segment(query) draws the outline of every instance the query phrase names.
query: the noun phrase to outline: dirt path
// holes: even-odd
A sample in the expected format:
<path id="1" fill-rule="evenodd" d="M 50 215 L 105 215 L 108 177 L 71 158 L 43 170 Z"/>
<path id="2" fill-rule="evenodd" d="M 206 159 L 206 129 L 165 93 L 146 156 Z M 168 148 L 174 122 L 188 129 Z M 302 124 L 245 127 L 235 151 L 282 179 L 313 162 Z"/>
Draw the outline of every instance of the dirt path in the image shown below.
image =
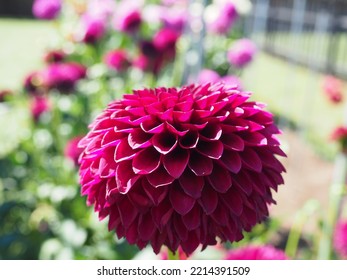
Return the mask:
<path id="1" fill-rule="evenodd" d="M 296 212 L 301 209 L 310 200 L 316 200 L 320 205 L 319 210 L 324 213 L 328 205 L 328 199 L 329 187 L 332 180 L 334 165 L 332 162 L 327 161 L 316 155 L 308 143 L 307 143 L 296 133 L 287 129 L 281 137 L 283 145 L 289 158 L 284 159 L 283 163 L 288 172 L 284 175 L 285 185 L 280 186 L 278 193 L 274 195 L 278 205 L 272 207 L 270 214 L 275 217 L 280 218 L 285 226 L 289 226 L 293 222 Z M 312 226 L 316 225 L 317 217 L 313 215 L 308 224 L 304 230 L 312 230 Z"/>

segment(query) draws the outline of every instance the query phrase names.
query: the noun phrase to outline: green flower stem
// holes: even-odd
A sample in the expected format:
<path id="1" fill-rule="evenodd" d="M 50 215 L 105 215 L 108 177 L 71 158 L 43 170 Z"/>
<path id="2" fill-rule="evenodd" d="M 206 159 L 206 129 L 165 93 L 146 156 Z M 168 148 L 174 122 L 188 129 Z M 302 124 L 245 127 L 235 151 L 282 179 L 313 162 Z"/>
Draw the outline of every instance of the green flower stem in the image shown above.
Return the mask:
<path id="1" fill-rule="evenodd" d="M 307 222 L 311 217 L 319 208 L 319 204 L 314 200 L 309 200 L 300 211 L 296 214 L 294 222 L 289 233 L 289 234 L 285 250 L 286 255 L 291 258 L 294 259 L 296 256 L 300 238 L 303 228 Z"/>
<path id="2" fill-rule="evenodd" d="M 168 260 L 179 260 L 180 258 L 179 259 L 179 255 L 178 251 L 174 252 L 173 252 L 170 250 L 168 250 Z"/>
<path id="3" fill-rule="evenodd" d="M 319 247 L 318 255 L 318 259 L 325 260 L 331 259 L 332 255 L 333 257 L 332 241 L 335 225 L 339 217 L 341 210 L 342 199 L 344 192 L 346 184 L 347 166 L 347 159 L 345 154 L 340 153 L 336 159 L 335 166 L 334 182 L 331 186 L 329 196 L 329 202 L 328 215 L 323 225 L 323 229 Z"/>

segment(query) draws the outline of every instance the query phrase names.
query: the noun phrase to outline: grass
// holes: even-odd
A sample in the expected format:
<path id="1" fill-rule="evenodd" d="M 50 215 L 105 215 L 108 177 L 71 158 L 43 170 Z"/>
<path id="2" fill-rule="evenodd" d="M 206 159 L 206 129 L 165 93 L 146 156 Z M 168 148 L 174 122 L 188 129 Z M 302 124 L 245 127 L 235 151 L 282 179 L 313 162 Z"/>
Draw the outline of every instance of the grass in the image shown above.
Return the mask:
<path id="1" fill-rule="evenodd" d="M 344 110 L 344 104 L 334 105 L 326 97 L 322 89 L 322 83 L 325 75 L 314 72 L 304 67 L 291 64 L 282 59 L 276 58 L 265 53 L 259 53 L 254 62 L 247 68 L 243 74 L 243 78 L 245 82 L 246 88 L 254 93 L 253 98 L 267 103 L 270 110 L 279 115 L 297 124 L 303 134 L 315 147 L 319 153 L 329 158 L 333 158 L 337 150 L 337 146 L 330 139 L 330 134 L 335 127 L 343 123 Z"/>
<path id="2" fill-rule="evenodd" d="M 29 72 L 39 68 L 42 62 L 42 55 L 44 51 L 51 43 L 54 36 L 54 28 L 52 24 L 48 22 L 29 20 L 7 19 L 0 19 L 0 36 L 1 40 L 0 49 L 0 90 L 6 88 L 14 90 L 19 89 L 23 79 Z"/>

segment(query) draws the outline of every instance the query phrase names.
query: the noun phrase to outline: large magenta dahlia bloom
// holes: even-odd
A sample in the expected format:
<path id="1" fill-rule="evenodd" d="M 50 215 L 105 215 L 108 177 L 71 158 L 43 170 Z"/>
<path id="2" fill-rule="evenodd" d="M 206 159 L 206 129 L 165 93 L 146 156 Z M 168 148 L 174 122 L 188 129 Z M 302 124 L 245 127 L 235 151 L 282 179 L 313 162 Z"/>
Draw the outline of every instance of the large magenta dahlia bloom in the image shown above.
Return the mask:
<path id="1" fill-rule="evenodd" d="M 278 185 L 284 183 L 281 174 L 284 168 L 275 155 L 285 156 L 275 136 L 279 131 L 273 122 L 272 115 L 264 110 L 264 105 L 256 102 L 248 101 L 250 95 L 220 84 L 206 85 L 193 85 L 181 88 L 163 88 L 136 90 L 132 95 L 124 95 L 123 99 L 112 102 L 90 126 L 90 132 L 81 140 L 80 145 L 84 150 L 80 158 L 80 182 L 82 186 L 82 195 L 87 195 L 87 203 L 93 206 L 101 219 L 109 217 L 108 228 L 115 231 L 119 238 L 125 237 L 128 242 L 142 248 L 150 243 L 155 253 L 159 253 L 161 246 L 165 245 L 174 252 L 180 246 L 188 256 L 201 244 L 203 248 L 217 243 L 216 237 L 221 241 L 234 241 L 242 239 L 242 230 L 249 231 L 257 223 L 268 217 L 268 204 L 274 203 L 270 189 L 277 190 Z"/>

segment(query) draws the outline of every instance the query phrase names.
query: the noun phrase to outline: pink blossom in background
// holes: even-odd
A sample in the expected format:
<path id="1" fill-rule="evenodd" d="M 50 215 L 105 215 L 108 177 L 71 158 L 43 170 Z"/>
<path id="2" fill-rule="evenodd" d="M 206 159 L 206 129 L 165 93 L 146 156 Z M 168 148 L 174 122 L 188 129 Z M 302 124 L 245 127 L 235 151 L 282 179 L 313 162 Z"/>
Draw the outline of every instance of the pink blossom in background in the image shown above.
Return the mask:
<path id="1" fill-rule="evenodd" d="M 333 243 L 335 251 L 337 252 L 339 256 L 343 258 L 347 258 L 347 222 L 345 221 L 339 221 L 336 225 L 333 238 Z"/>
<path id="2" fill-rule="evenodd" d="M 332 133 L 330 137 L 333 141 L 339 142 L 340 146 L 341 146 L 342 152 L 347 153 L 347 127 L 345 126 L 340 126 L 336 128 L 335 129 Z"/>
<path id="3" fill-rule="evenodd" d="M 288 258 L 284 252 L 270 245 L 262 245 L 256 246 L 251 245 L 244 247 L 230 250 L 227 254 L 226 258 L 224 259 L 229 260 L 287 260 Z"/>
<path id="4" fill-rule="evenodd" d="M 105 35 L 106 31 L 106 23 L 104 19 L 97 17 L 92 17 L 91 15 L 85 14 L 82 18 L 82 33 L 81 41 L 88 44 L 94 44 L 100 40 Z"/>
<path id="5" fill-rule="evenodd" d="M 214 83 L 221 82 L 230 86 L 234 87 L 239 90 L 242 90 L 242 83 L 240 78 L 236 76 L 230 75 L 225 76 L 221 77 L 220 76 L 217 72 L 209 69 L 203 69 L 199 74 L 197 80 L 197 82 L 201 84 L 208 83 Z"/>
<path id="6" fill-rule="evenodd" d="M 163 8 L 163 10 L 160 16 L 161 21 L 162 21 L 165 28 L 174 30 L 179 33 L 182 33 L 188 19 L 188 16 L 187 7 L 183 6 L 181 7 Z"/>
<path id="7" fill-rule="evenodd" d="M 199 74 L 197 80 L 198 83 L 200 84 L 211 83 L 215 83 L 219 81 L 220 79 L 220 78 L 219 74 L 215 71 L 208 69 L 203 69 Z"/>
<path id="8" fill-rule="evenodd" d="M 50 89 L 56 89 L 63 93 L 69 93 L 74 90 L 76 85 L 78 81 L 86 77 L 86 68 L 82 65 L 78 63 L 74 62 L 67 62 L 65 63 L 57 63 L 49 65 L 46 69 L 44 69 L 42 73 L 45 85 Z"/>
<path id="9" fill-rule="evenodd" d="M 238 18 L 239 17 L 236 9 L 234 4 L 232 2 L 228 1 L 218 5 L 218 14 L 216 18 L 211 22 L 208 25 L 208 29 L 212 32 L 219 34 L 225 34 L 229 33 L 229 32 Z"/>
<path id="10" fill-rule="evenodd" d="M 239 77 L 232 75 L 229 75 L 222 77 L 218 80 L 230 86 L 234 86 L 239 90 L 243 90 L 243 87 L 241 79 Z"/>
<path id="11" fill-rule="evenodd" d="M 46 52 L 44 55 L 44 61 L 48 64 L 56 63 L 61 62 L 66 58 L 66 55 L 64 51 L 60 50 L 53 50 Z"/>
<path id="12" fill-rule="evenodd" d="M 105 64 L 111 69 L 121 72 L 127 70 L 128 68 L 131 64 L 127 54 L 125 50 L 112 50 L 114 51 L 109 51 L 109 52 L 105 54 L 104 59 Z"/>
<path id="13" fill-rule="evenodd" d="M 241 39 L 234 42 L 234 43 L 228 51 L 227 56 L 229 63 L 236 67 L 240 68 L 245 66 L 252 61 L 254 56 L 257 51 L 257 50 L 256 46 L 254 42 L 248 39 Z"/>
<path id="14" fill-rule="evenodd" d="M 124 12 L 120 13 L 120 12 L 116 15 L 115 22 L 115 28 L 120 31 L 128 33 L 134 33 L 138 31 L 141 25 L 142 21 L 142 17 L 140 11 L 136 9 L 132 10 L 125 10 Z"/>
<path id="15" fill-rule="evenodd" d="M 326 76 L 324 79 L 323 84 L 323 88 L 324 92 L 330 101 L 334 103 L 338 103 L 342 102 L 343 98 L 343 85 L 342 81 L 335 77 L 331 76 Z"/>
<path id="16" fill-rule="evenodd" d="M 180 35 L 177 31 L 170 29 L 166 28 L 162 28 L 155 34 L 153 38 L 153 42 L 156 48 L 161 54 L 163 56 L 164 60 L 170 60 L 174 59 L 176 52 L 176 45 L 178 38 L 179 40 Z"/>
<path id="17" fill-rule="evenodd" d="M 340 126 L 336 128 L 331 135 L 331 139 L 335 141 L 340 141 L 347 140 L 347 127 L 341 126 Z"/>
<path id="18" fill-rule="evenodd" d="M 50 20 L 54 19 L 58 17 L 61 11 L 62 5 L 62 0 L 35 0 L 33 4 L 32 9 L 33 14 L 36 18 Z"/>
<path id="19" fill-rule="evenodd" d="M 51 110 L 51 106 L 47 97 L 43 96 L 34 96 L 31 100 L 31 102 L 30 107 L 32 116 L 35 122 L 37 122 L 42 114 Z"/>
<path id="20" fill-rule="evenodd" d="M 83 138 L 82 136 L 78 136 L 69 140 L 66 145 L 64 151 L 64 156 L 74 162 L 76 166 L 78 165 L 78 161 L 79 157 L 83 150 L 82 148 L 78 147 L 78 145 L 79 141 Z"/>
<path id="21" fill-rule="evenodd" d="M 80 141 L 79 146 L 84 149 L 80 158 L 80 174 L 81 194 L 87 196 L 87 205 L 93 205 L 101 220 L 108 217 L 108 228 L 115 231 L 119 239 L 123 237 L 131 244 L 136 244 L 141 250 L 149 243 L 157 255 L 164 244 L 174 253 L 180 246 L 186 255 L 192 254 L 199 246 L 203 249 L 210 245 L 216 245 L 218 238 L 221 242 L 242 240 L 244 231 L 250 231 L 255 225 L 268 217 L 268 205 L 275 202 L 272 196 L 272 190 L 277 191 L 278 185 L 283 184 L 282 172 L 286 170 L 275 155 L 285 156 L 276 137 L 280 132 L 274 123 L 272 115 L 264 109 L 263 104 L 248 100 L 251 95 L 222 84 L 190 85 L 182 88 L 161 88 L 134 90 L 133 94 L 125 94 L 121 99 L 113 101 L 93 122 L 87 135 Z"/>

